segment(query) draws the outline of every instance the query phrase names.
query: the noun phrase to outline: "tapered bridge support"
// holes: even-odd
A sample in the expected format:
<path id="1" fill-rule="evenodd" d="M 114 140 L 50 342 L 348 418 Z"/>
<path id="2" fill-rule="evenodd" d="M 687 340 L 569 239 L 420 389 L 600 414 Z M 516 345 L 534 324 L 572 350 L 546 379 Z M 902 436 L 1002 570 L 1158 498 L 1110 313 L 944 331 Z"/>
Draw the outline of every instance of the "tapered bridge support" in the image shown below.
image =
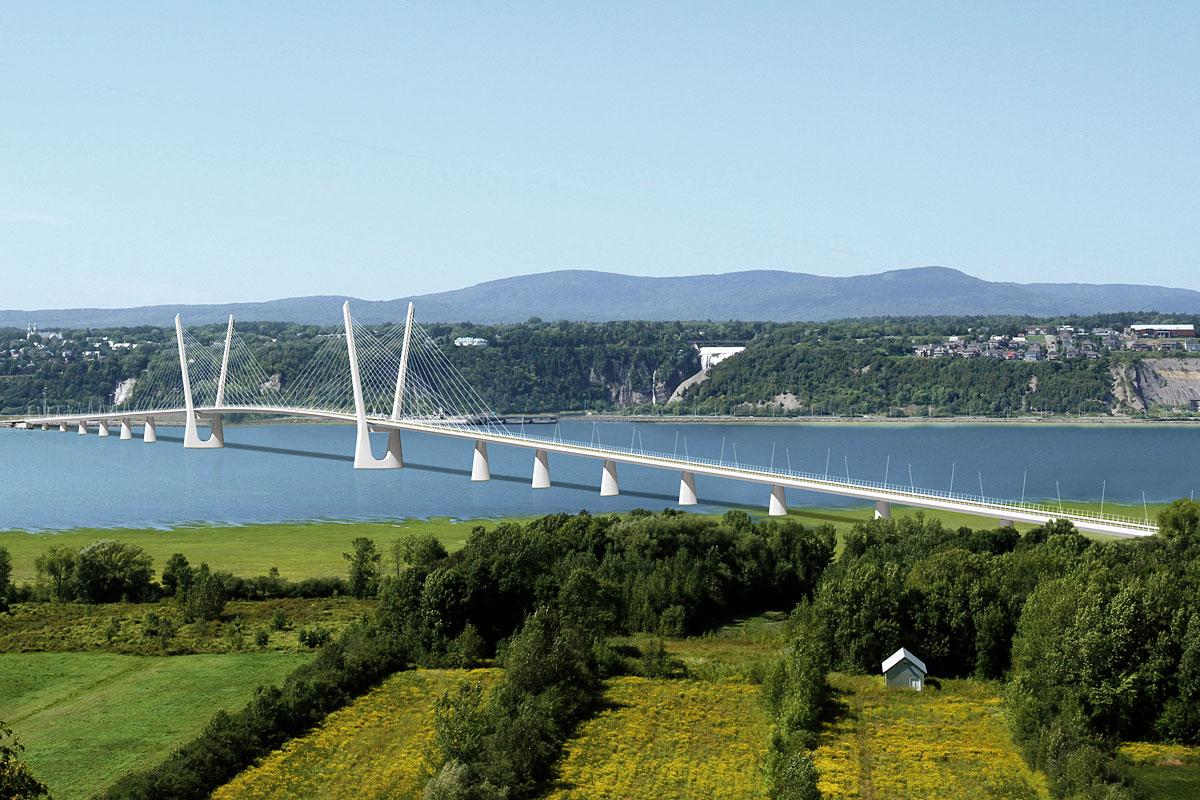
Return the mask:
<path id="1" fill-rule="evenodd" d="M 490 471 L 487 448 L 487 443 L 482 440 L 475 440 L 474 447 L 471 481 L 486 481 L 490 479 Z"/>
<path id="2" fill-rule="evenodd" d="M 546 489 L 551 487 L 547 451 L 543 449 L 536 449 L 534 457 L 531 487 L 534 489 Z"/>
<path id="3" fill-rule="evenodd" d="M 687 506 L 696 505 L 698 501 L 695 484 L 694 473 L 684 470 L 681 474 L 678 504 L 682 506 Z"/>
<path id="4" fill-rule="evenodd" d="M 98 421 L 98 437 L 109 437 L 110 433 L 108 421 L 102 419 Z"/>
<path id="5" fill-rule="evenodd" d="M 219 413 L 212 418 L 210 434 L 207 439 L 201 439 L 199 435 L 197 417 L 190 385 L 189 373 L 181 319 L 181 315 L 176 315 L 175 321 L 177 342 L 185 404 L 185 420 L 184 447 L 190 449 L 224 448 L 222 419 Z M 229 333 L 227 333 L 225 352 L 225 359 L 223 363 L 222 382 L 227 364 L 229 346 Z M 222 401 L 220 395 L 223 391 L 223 385 L 218 388 L 218 404 Z M 232 317 L 228 331 L 232 331 Z"/>
<path id="6" fill-rule="evenodd" d="M 343 305 L 344 327 L 356 418 L 356 434 L 354 464 L 354 469 L 397 469 L 403 467 L 402 443 L 399 429 L 388 429 L 387 452 L 382 458 L 375 458 L 371 447 L 370 436 L 371 431 L 367 420 L 352 320 L 348 300 Z"/>
<path id="7" fill-rule="evenodd" d="M 156 424 L 154 418 L 146 418 L 143 429 L 143 443 L 153 443 L 157 441 L 156 428 Z"/>
<path id="8" fill-rule="evenodd" d="M 120 431 L 119 438 L 122 440 L 128 440 L 132 439 L 132 430 L 130 422 L 126 419 L 122 419 L 120 422 Z"/>
<path id="9" fill-rule="evenodd" d="M 89 431 L 88 430 L 88 426 L 86 421 L 82 420 L 78 422 L 78 435 L 87 435 Z"/>
<path id="10" fill-rule="evenodd" d="M 66 422 L 60 422 L 59 426 L 58 428 L 59 432 L 64 432 L 64 433 L 68 431 L 68 427 Z"/>
<path id="11" fill-rule="evenodd" d="M 46 423 L 42 423 L 41 428 L 42 431 L 48 431 L 50 426 Z"/>
<path id="12" fill-rule="evenodd" d="M 874 515 L 874 519 L 891 519 L 892 513 L 891 502 L 880 500 L 875 502 Z"/>
<path id="13" fill-rule="evenodd" d="M 784 486 L 776 484 L 771 487 L 768 516 L 786 516 L 788 512 L 786 502 Z"/>
<path id="14" fill-rule="evenodd" d="M 600 496 L 615 496 L 619 494 L 619 486 L 616 463 L 612 460 L 603 461 Z"/>

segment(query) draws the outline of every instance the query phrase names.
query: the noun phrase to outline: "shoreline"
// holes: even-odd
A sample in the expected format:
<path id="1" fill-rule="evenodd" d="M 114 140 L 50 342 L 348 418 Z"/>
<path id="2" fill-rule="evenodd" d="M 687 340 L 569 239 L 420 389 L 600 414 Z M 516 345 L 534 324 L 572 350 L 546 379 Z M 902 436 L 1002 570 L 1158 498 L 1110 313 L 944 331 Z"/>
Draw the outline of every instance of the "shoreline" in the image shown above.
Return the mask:
<path id="1" fill-rule="evenodd" d="M 1161 419 L 1126 417 L 1076 417 L 1061 415 L 1038 417 L 1025 416 L 1009 418 L 965 416 L 919 417 L 892 417 L 873 415 L 840 417 L 836 416 L 771 417 L 726 415 L 722 416 L 622 414 L 563 412 L 558 415 L 562 419 L 624 422 L 654 424 L 693 424 L 798 425 L 925 426 L 934 425 L 943 426 L 964 425 L 1032 426 L 1155 427 L 1170 427 L 1200 425 L 1200 416 Z"/>

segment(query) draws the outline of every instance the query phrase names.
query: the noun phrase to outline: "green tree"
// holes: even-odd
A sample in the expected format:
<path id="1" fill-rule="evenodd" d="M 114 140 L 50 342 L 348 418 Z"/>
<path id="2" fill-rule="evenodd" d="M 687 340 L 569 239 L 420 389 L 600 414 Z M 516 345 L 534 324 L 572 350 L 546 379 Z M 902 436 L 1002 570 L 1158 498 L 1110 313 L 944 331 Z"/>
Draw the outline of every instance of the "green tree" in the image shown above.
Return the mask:
<path id="1" fill-rule="evenodd" d="M 24 748 L 9 729 L 0 721 L 0 798 L 15 800 L 33 800 L 37 798 L 49 797 L 48 788 L 33 775 L 28 766 L 21 758 Z"/>
<path id="2" fill-rule="evenodd" d="M 184 616 L 186 623 L 201 620 L 211 621 L 219 618 L 225 607 L 226 596 L 223 584 L 219 577 L 211 572 L 207 564 L 203 562 L 196 572 L 184 598 Z"/>
<path id="3" fill-rule="evenodd" d="M 1200 504 L 1190 499 L 1177 499 L 1159 514 L 1159 535 L 1171 544 L 1185 548 L 1200 542 Z"/>
<path id="4" fill-rule="evenodd" d="M 101 540 L 83 547 L 78 554 L 75 577 L 79 598 L 87 602 L 96 603 L 115 602 L 124 599 L 136 602 L 150 597 L 153 577 L 152 557 L 138 546 L 114 540 Z"/>
<path id="5" fill-rule="evenodd" d="M 54 545 L 35 559 L 35 569 L 39 580 L 50 582 L 55 599 L 62 601 L 71 600 L 74 595 L 73 581 L 77 560 L 77 553 L 64 545 Z"/>
<path id="6" fill-rule="evenodd" d="M 404 567 L 430 567 L 448 555 L 444 545 L 434 536 L 430 534 L 413 534 L 393 540 L 390 549 L 397 578 Z"/>
<path id="7" fill-rule="evenodd" d="M 181 554 L 175 553 L 167 561 L 162 574 L 162 585 L 167 595 L 184 598 L 193 580 L 193 571 L 187 559 Z"/>
<path id="8" fill-rule="evenodd" d="M 357 537 L 352 542 L 353 553 L 343 553 L 344 559 L 349 562 L 348 579 L 350 593 L 355 597 L 366 598 L 375 596 L 379 585 L 379 564 L 381 557 L 373 540 L 366 537 Z"/>

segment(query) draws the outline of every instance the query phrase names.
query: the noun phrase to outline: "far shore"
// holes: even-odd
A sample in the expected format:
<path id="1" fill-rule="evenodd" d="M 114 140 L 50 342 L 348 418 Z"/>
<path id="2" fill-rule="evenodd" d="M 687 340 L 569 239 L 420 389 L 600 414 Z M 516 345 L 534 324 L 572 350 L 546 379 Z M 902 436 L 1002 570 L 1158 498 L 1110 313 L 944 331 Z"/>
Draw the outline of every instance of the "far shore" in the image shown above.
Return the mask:
<path id="1" fill-rule="evenodd" d="M 880 415 L 842 416 L 764 416 L 718 415 L 633 414 L 600 412 L 570 411 L 543 414 L 563 420 L 620 422 L 654 424 L 788 425 L 911 426 L 995 425 L 1006 426 L 1098 426 L 1117 427 L 1150 426 L 1156 427 L 1200 425 L 1200 415 L 1159 418 L 1152 417 L 1051 415 L 1006 417 L 969 416 L 895 417 Z M 225 418 L 225 426 L 273 424 L 321 424 L 344 425 L 352 423 L 327 420 L 246 415 L 236 419 Z M 168 427 L 182 425 L 183 419 L 162 414 L 160 424 Z M 0 426 L 11 427 L 23 417 L 0 416 Z M 536 426 L 550 423 L 529 423 Z"/>
<path id="2" fill-rule="evenodd" d="M 953 425 L 1000 425 L 1019 426 L 1038 425 L 1123 426 L 1183 426 L 1200 424 L 1200 416 L 1164 418 L 1153 418 L 1114 416 L 1084 416 L 1060 415 L 1008 417 L 959 416 L 911 417 L 893 417 L 878 415 L 846 416 L 779 416 L 618 414 L 567 412 L 558 415 L 564 419 L 606 420 L 624 422 L 680 424 L 814 425 L 871 425 L 894 426 Z"/>

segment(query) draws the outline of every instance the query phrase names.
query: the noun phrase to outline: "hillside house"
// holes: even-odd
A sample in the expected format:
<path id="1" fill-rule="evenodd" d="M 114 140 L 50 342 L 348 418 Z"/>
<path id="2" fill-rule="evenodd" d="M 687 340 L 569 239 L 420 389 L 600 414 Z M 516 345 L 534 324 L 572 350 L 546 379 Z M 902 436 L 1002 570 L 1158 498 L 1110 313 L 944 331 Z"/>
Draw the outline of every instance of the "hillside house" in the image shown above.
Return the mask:
<path id="1" fill-rule="evenodd" d="M 885 682 L 888 687 L 907 688 L 917 691 L 921 691 L 928 671 L 922 661 L 906 649 L 902 647 L 882 663 L 882 671 L 885 678 Z"/>

